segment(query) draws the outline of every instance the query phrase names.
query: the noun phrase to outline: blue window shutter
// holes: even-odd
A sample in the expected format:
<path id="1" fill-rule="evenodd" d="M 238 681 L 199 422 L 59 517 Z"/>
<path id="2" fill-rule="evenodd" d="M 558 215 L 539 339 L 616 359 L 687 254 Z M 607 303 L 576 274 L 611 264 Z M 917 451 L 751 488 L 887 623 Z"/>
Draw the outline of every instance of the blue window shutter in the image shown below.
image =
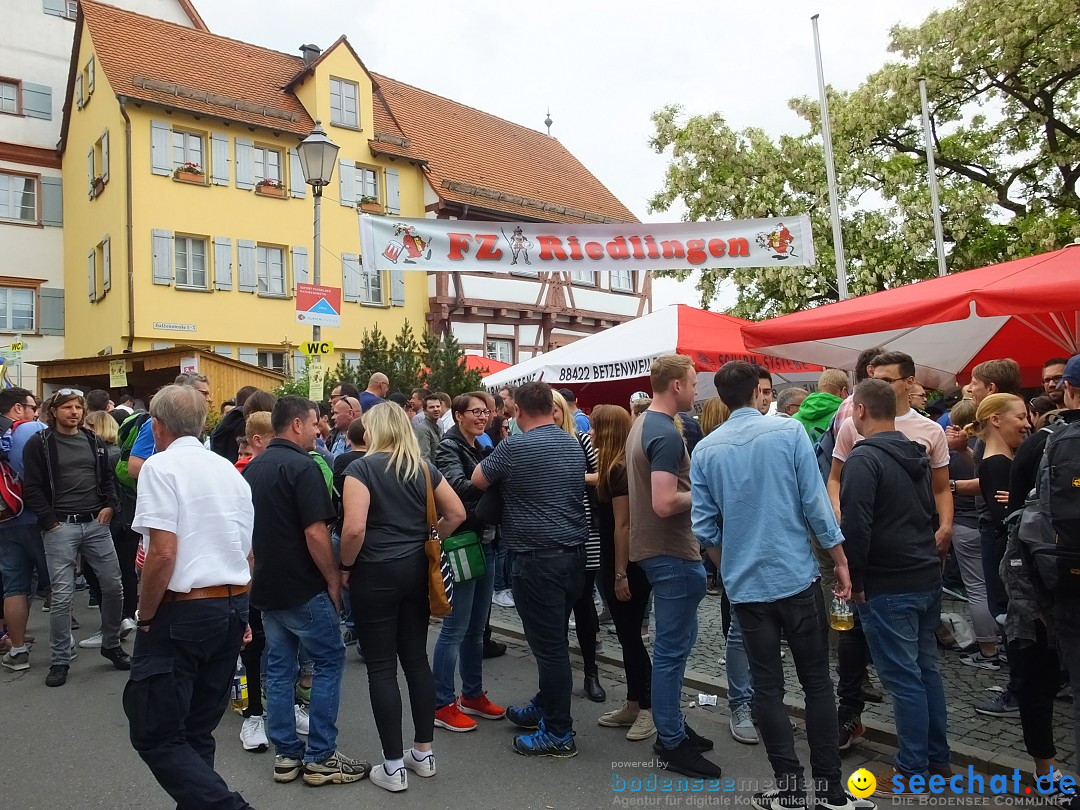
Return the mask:
<path id="1" fill-rule="evenodd" d="M 53 226 L 63 226 L 62 178 L 58 177 L 41 176 L 42 200 L 42 220 L 44 225 Z"/>
<path id="2" fill-rule="evenodd" d="M 339 161 L 339 201 L 341 205 L 355 208 L 358 201 L 356 179 L 356 169 L 354 161 L 342 160 Z"/>
<path id="3" fill-rule="evenodd" d="M 88 254 L 88 285 L 89 301 L 95 303 L 98 299 L 96 277 L 96 250 L 91 250 Z"/>
<path id="4" fill-rule="evenodd" d="M 44 13 L 51 15 L 64 17 L 67 13 L 66 4 L 66 0 L 43 0 L 43 7 Z"/>
<path id="5" fill-rule="evenodd" d="M 253 347 L 239 347 L 238 352 L 238 359 L 242 362 L 257 366 L 258 360 L 258 350 Z"/>
<path id="6" fill-rule="evenodd" d="M 93 94 L 95 85 L 95 60 L 92 55 L 87 65 L 87 93 L 88 97 Z"/>
<path id="7" fill-rule="evenodd" d="M 172 231 L 154 229 L 153 234 L 153 257 L 152 261 L 153 271 L 153 283 L 167 286 L 172 284 L 173 278 L 174 241 Z"/>
<path id="8" fill-rule="evenodd" d="M 398 267 L 393 267 L 390 272 L 391 302 L 393 306 L 405 306 L 405 269 Z"/>
<path id="9" fill-rule="evenodd" d="M 343 275 L 343 296 L 345 301 L 359 302 L 361 288 L 360 257 L 356 254 L 346 254 L 342 253 Z"/>
<path id="10" fill-rule="evenodd" d="M 224 237 L 213 237 L 214 259 L 214 270 L 215 288 L 219 290 L 232 290 L 232 248 L 231 239 Z"/>
<path id="11" fill-rule="evenodd" d="M 88 161 L 87 165 L 88 173 L 88 199 L 94 199 L 95 162 L 94 148 L 91 148 L 88 153 Z"/>
<path id="12" fill-rule="evenodd" d="M 308 272 L 308 252 L 306 247 L 293 246 L 291 250 L 292 254 L 293 277 L 294 283 L 294 293 L 295 295 L 296 285 L 309 283 Z"/>
<path id="13" fill-rule="evenodd" d="M 81 110 L 84 105 L 83 82 L 81 71 L 75 75 L 75 94 L 76 108 Z"/>
<path id="14" fill-rule="evenodd" d="M 171 126 L 166 122 L 153 120 L 151 124 L 151 144 L 152 174 L 170 176 L 172 172 L 171 145 Z"/>
<path id="15" fill-rule="evenodd" d="M 218 134 L 211 134 L 211 175 L 212 183 L 216 185 L 229 185 L 230 180 L 229 157 L 229 139 L 225 136 Z"/>
<path id="16" fill-rule="evenodd" d="M 233 356 L 233 347 L 226 345 L 217 345 L 213 347 L 214 353 L 222 356 L 232 358 Z"/>
<path id="17" fill-rule="evenodd" d="M 39 291 L 40 308 L 39 319 L 39 328 L 42 335 L 64 335 L 64 289 L 43 287 Z"/>
<path id="18" fill-rule="evenodd" d="M 235 138 L 235 161 L 236 187 L 242 189 L 249 190 L 254 188 L 255 184 L 254 151 L 253 141 L 247 139 Z"/>
<path id="19" fill-rule="evenodd" d="M 385 172 L 386 176 L 386 204 L 388 213 L 398 215 L 401 213 L 400 191 L 400 179 L 397 169 L 391 168 L 387 168 Z"/>
<path id="20" fill-rule="evenodd" d="M 257 288 L 257 247 L 256 242 L 248 240 L 237 240 L 237 248 L 238 260 L 237 287 L 240 292 L 255 292 Z"/>
<path id="21" fill-rule="evenodd" d="M 52 117 L 52 94 L 51 87 L 27 82 L 22 82 L 22 111 L 26 116 L 50 121 Z"/>
<path id="22" fill-rule="evenodd" d="M 108 292 L 111 288 L 111 240 L 107 235 L 102 243 L 103 257 L 103 291 Z"/>
<path id="23" fill-rule="evenodd" d="M 290 168 L 289 169 L 290 193 L 293 198 L 304 198 L 306 195 L 306 184 L 298 154 L 297 149 L 289 149 L 288 151 Z"/>
<path id="24" fill-rule="evenodd" d="M 101 136 L 101 156 L 102 163 L 101 174 L 103 181 L 107 183 L 109 179 L 109 133 L 106 129 Z"/>

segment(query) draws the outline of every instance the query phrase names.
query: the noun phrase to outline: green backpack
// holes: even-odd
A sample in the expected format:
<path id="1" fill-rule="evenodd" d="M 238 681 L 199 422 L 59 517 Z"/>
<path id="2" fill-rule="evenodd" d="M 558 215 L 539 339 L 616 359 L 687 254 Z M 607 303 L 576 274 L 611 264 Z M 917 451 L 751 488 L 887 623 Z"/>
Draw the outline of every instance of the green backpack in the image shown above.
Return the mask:
<path id="1" fill-rule="evenodd" d="M 334 493 L 333 472 L 323 456 L 316 450 L 310 450 L 309 455 L 315 462 L 323 476 L 329 492 L 332 497 Z"/>
<path id="2" fill-rule="evenodd" d="M 150 417 L 149 413 L 142 412 L 130 415 L 121 424 L 118 430 L 117 444 L 120 449 L 120 457 L 115 466 L 114 471 L 118 482 L 124 487 L 132 491 L 136 489 L 137 482 L 129 473 L 129 460 L 133 446 L 143 425 Z"/>

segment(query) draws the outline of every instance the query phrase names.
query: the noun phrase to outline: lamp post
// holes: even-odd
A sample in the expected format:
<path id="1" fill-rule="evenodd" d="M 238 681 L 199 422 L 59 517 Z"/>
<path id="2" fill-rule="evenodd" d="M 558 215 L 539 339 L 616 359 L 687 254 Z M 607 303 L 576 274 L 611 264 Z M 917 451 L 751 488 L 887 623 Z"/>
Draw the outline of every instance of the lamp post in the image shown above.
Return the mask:
<path id="1" fill-rule="evenodd" d="M 314 201 L 313 283 L 318 286 L 321 282 L 321 243 L 320 222 L 322 189 L 330 183 L 339 147 L 330 140 L 321 126 L 321 122 L 316 120 L 314 129 L 296 148 L 306 184 L 312 185 Z M 312 328 L 313 342 L 321 341 L 321 327 L 315 324 Z"/>

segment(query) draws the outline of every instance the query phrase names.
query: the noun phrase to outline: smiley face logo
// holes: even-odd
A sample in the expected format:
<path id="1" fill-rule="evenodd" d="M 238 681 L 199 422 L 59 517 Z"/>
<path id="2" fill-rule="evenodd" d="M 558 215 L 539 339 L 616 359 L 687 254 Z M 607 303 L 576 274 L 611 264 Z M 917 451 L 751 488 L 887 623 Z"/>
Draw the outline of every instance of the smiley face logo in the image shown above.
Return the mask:
<path id="1" fill-rule="evenodd" d="M 871 772 L 864 768 L 860 768 L 849 777 L 848 784 L 849 791 L 855 796 L 859 798 L 866 798 L 873 794 L 876 789 L 876 778 Z"/>

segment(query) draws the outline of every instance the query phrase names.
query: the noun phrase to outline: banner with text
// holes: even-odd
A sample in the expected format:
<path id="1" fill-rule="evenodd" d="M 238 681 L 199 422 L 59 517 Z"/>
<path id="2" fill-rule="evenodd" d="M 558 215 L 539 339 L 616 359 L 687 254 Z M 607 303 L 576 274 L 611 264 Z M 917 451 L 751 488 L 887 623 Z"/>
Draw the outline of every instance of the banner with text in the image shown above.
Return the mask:
<path id="1" fill-rule="evenodd" d="M 766 267 L 779 264 L 805 266 L 815 263 L 809 218 L 804 215 L 766 219 L 686 223 L 564 224 L 417 219 L 362 215 L 359 223 L 364 266 L 368 272 L 395 269 L 428 271 L 551 272 L 570 270 L 651 270 L 693 268 Z"/>

